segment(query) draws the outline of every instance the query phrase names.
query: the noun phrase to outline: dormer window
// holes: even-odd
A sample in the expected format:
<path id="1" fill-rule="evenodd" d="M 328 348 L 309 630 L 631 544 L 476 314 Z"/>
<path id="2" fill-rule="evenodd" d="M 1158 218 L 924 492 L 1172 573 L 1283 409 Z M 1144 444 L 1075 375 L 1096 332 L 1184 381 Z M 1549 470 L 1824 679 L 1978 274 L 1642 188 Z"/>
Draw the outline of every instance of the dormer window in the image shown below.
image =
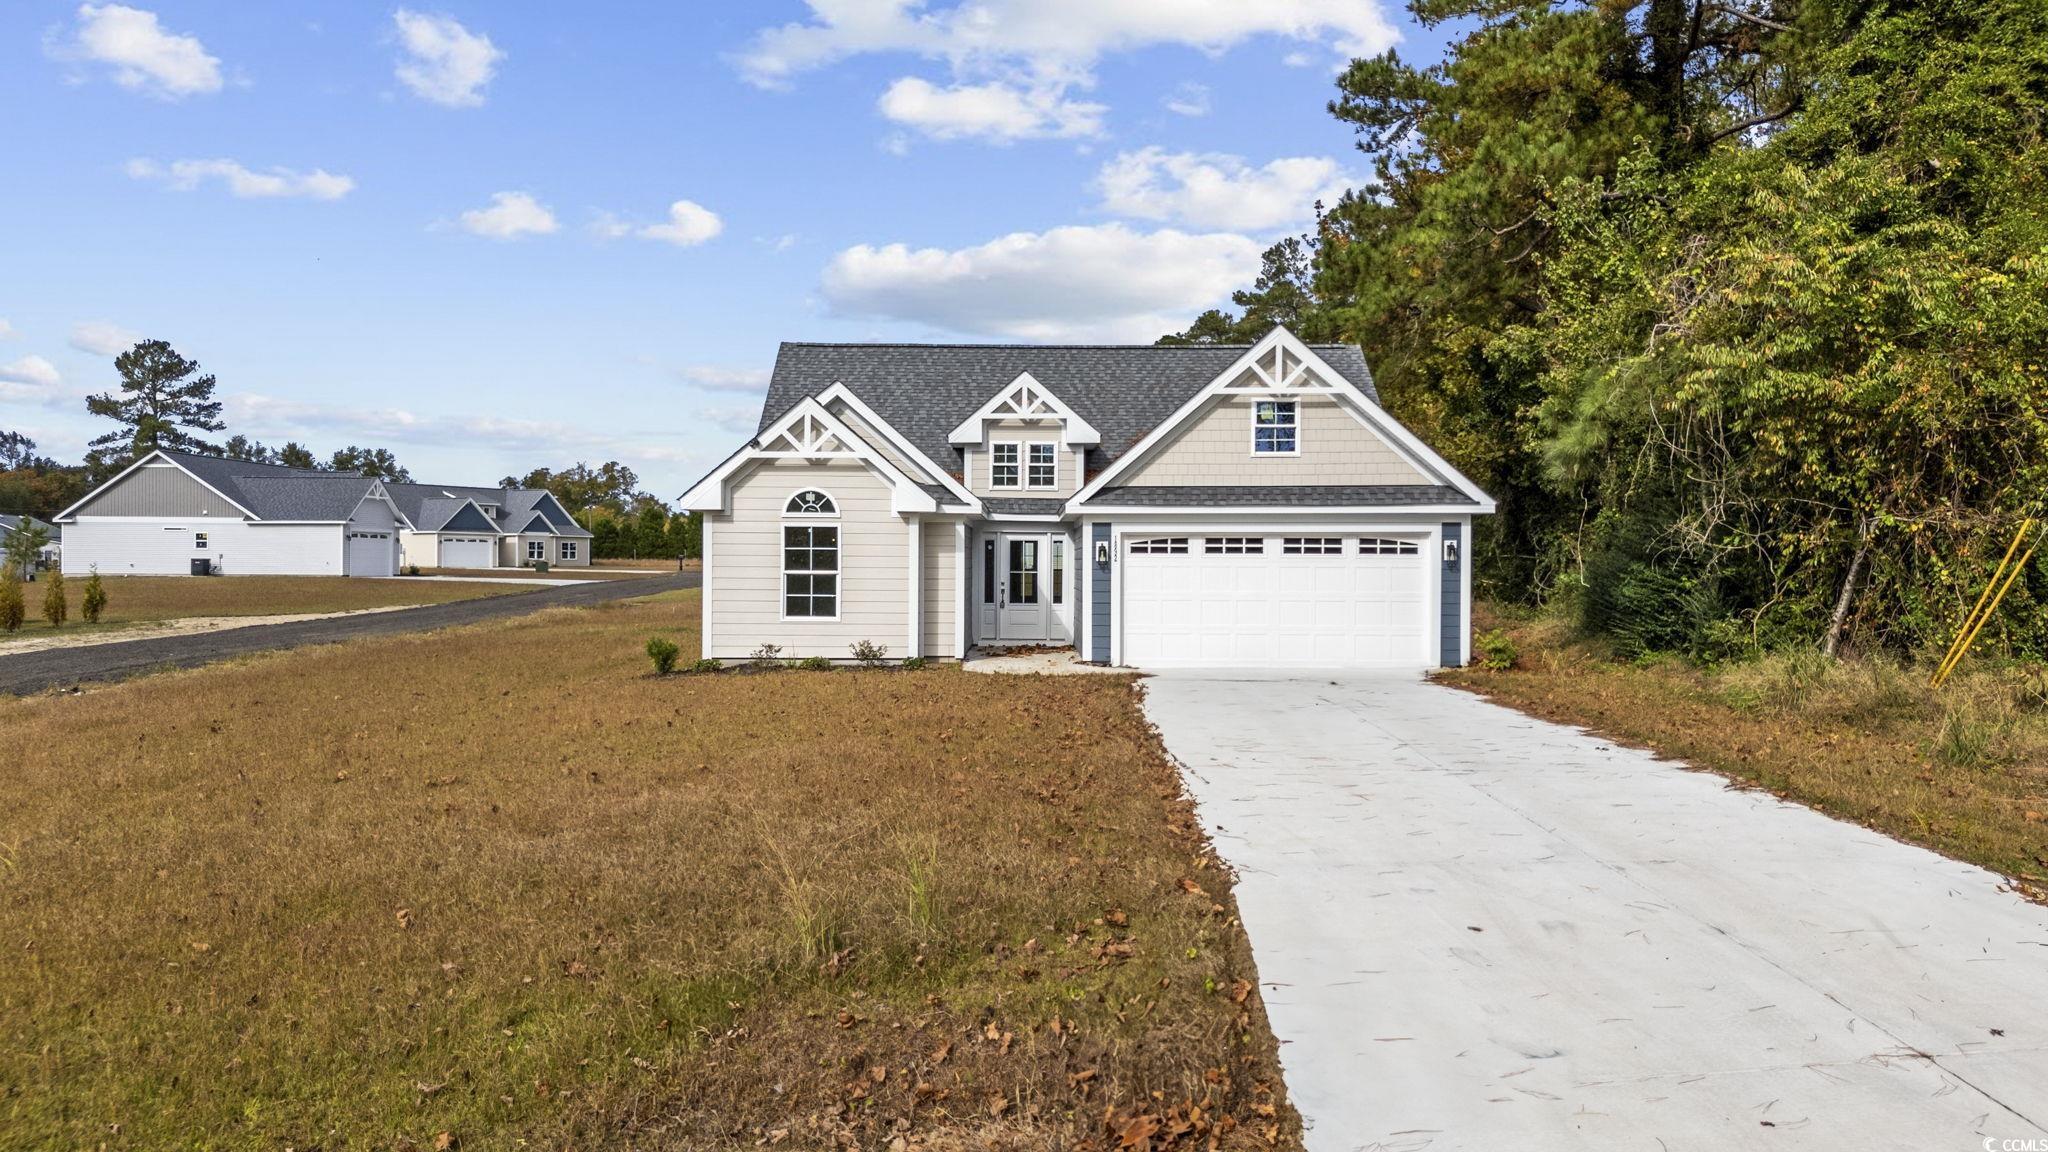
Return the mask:
<path id="1" fill-rule="evenodd" d="M 1026 478 L 1027 486 L 1034 489 L 1050 489 L 1058 487 L 1058 445 L 1053 442 L 1035 442 L 1027 445 L 1028 457 Z"/>
<path id="2" fill-rule="evenodd" d="M 1021 488 L 1020 471 L 1020 445 L 1015 442 L 996 442 L 991 445 L 990 462 L 990 488 Z"/>
<path id="3" fill-rule="evenodd" d="M 1254 403 L 1253 454 L 1289 455 L 1298 453 L 1297 407 L 1294 401 L 1276 401 L 1262 400 Z"/>

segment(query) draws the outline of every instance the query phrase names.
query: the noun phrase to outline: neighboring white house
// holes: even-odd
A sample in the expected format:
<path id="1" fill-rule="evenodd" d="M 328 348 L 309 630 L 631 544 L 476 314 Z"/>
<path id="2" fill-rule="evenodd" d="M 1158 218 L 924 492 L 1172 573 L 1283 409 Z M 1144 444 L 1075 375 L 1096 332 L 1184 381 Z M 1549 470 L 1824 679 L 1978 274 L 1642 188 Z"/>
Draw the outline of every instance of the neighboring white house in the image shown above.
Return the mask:
<path id="1" fill-rule="evenodd" d="M 386 486 L 401 514 L 401 562 L 409 567 L 470 569 L 526 567 L 543 560 L 554 567 L 588 567 L 591 561 L 592 534 L 578 523 L 551 493 L 544 490 L 395 483 Z"/>
<path id="2" fill-rule="evenodd" d="M 398 571 L 397 511 L 380 480 L 356 474 L 301 470 L 156 448 L 54 518 L 63 528 L 62 570 L 68 575 L 96 569 L 104 575 L 182 575 L 191 573 L 390 576 Z"/>
<path id="3" fill-rule="evenodd" d="M 40 526 L 46 530 L 48 539 L 39 551 L 36 563 L 44 569 L 56 567 L 61 550 L 61 529 L 31 516 L 8 514 L 0 514 L 0 548 L 4 548 L 7 538 L 25 525 L 31 527 Z"/>
<path id="4" fill-rule="evenodd" d="M 859 640 L 888 646 L 893 657 L 964 655 L 972 646 L 1074 644 L 1087 661 L 1142 667 L 1424 667 L 1468 660 L 1471 517 L 1493 512 L 1493 501 L 1382 409 L 1361 351 L 1354 345 L 1309 345 L 1278 328 L 1252 346 L 781 345 L 757 434 L 682 497 L 685 509 L 703 514 L 703 645 L 706 656 L 737 660 L 768 644 L 790 656 L 844 659 Z"/>

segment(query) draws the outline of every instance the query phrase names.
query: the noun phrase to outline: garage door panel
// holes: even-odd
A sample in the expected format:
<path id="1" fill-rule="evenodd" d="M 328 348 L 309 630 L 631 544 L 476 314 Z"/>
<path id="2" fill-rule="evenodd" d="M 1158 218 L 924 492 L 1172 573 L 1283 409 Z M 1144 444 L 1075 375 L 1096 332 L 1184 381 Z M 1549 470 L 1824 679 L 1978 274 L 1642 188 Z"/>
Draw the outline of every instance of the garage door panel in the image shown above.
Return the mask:
<path id="1" fill-rule="evenodd" d="M 1335 666 L 1422 667 L 1431 663 L 1434 616 L 1429 610 L 1430 574 L 1422 548 L 1405 554 L 1359 553 L 1356 537 L 1345 537 L 1343 554 L 1284 554 L 1278 537 L 1267 537 L 1263 553 L 1234 554 L 1206 553 L 1198 536 L 1187 554 L 1128 553 L 1123 560 L 1123 661 L 1136 666 Z"/>

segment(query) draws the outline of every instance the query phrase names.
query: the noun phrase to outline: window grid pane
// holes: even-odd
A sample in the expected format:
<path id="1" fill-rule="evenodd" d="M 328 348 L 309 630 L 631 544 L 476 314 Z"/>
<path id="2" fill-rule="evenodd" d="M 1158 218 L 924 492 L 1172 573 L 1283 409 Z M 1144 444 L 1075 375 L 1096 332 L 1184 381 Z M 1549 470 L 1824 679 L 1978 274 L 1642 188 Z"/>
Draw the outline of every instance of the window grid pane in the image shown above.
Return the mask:
<path id="1" fill-rule="evenodd" d="M 1205 553 L 1234 555 L 1263 553 L 1263 538 L 1233 537 L 1206 537 L 1205 542 Z"/>
<path id="2" fill-rule="evenodd" d="M 1175 537 L 1173 538 L 1153 538 L 1134 540 L 1129 547 L 1132 554 L 1186 554 L 1189 550 L 1189 537 Z"/>
<path id="3" fill-rule="evenodd" d="M 1057 486 L 1057 446 L 1052 443 L 1033 443 L 1028 446 L 1027 484 L 1034 488 L 1052 488 Z"/>
<path id="4" fill-rule="evenodd" d="M 1414 555 L 1419 553 L 1419 545 L 1417 541 L 1392 538 L 1363 537 L 1359 542 L 1359 554 L 1402 555 Z"/>
<path id="5" fill-rule="evenodd" d="M 1283 554 L 1300 555 L 1337 555 L 1343 552 L 1342 538 L 1326 537 L 1301 537 L 1299 538 L 1283 538 Z"/>
<path id="6" fill-rule="evenodd" d="M 814 525 L 784 525 L 784 614 L 789 617 L 836 617 L 838 561 L 838 527 Z"/>
<path id="7" fill-rule="evenodd" d="M 1020 486 L 1019 447 L 1016 443 L 996 443 L 991 446 L 991 486 L 999 488 L 1015 488 Z"/>
<path id="8" fill-rule="evenodd" d="M 1255 406 L 1254 451 L 1258 453 L 1293 453 L 1296 449 L 1297 410 L 1294 401 L 1260 401 Z"/>

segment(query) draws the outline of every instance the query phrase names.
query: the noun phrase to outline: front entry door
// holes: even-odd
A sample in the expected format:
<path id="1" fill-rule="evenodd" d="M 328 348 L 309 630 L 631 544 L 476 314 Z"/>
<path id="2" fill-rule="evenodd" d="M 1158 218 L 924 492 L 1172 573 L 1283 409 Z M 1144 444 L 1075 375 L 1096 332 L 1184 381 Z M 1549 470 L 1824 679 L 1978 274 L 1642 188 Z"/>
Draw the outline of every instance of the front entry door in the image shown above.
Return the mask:
<path id="1" fill-rule="evenodd" d="M 1005 640 L 1043 640 L 1049 638 L 1050 590 L 1047 581 L 1050 536 L 1042 533 L 1000 533 L 997 548 L 998 638 Z"/>

